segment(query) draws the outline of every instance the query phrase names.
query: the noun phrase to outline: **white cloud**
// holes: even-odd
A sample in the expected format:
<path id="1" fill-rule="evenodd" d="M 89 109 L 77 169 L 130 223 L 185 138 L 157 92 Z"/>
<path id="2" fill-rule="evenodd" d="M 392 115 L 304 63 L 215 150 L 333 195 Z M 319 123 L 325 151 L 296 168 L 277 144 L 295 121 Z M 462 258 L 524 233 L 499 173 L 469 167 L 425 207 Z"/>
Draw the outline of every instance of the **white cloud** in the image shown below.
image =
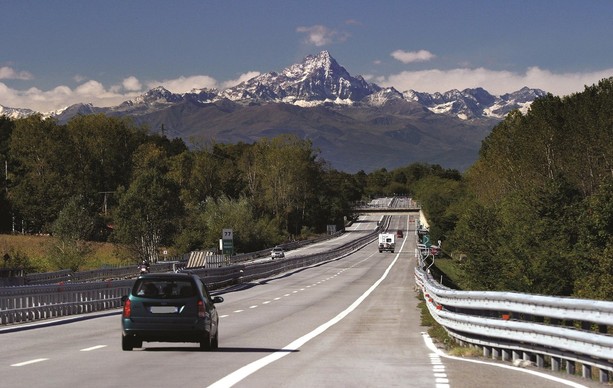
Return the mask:
<path id="1" fill-rule="evenodd" d="M 26 80 L 30 80 L 33 78 L 32 74 L 26 71 L 17 71 L 10 67 L 6 66 L 2 67 L 0 67 L 0 79 L 11 79 Z"/>
<path id="2" fill-rule="evenodd" d="M 250 71 L 241 75 L 237 78 L 238 79 L 225 81 L 221 86 L 222 89 L 229 88 L 237 85 L 241 83 L 249 80 L 260 75 L 262 73 L 255 71 Z"/>
<path id="3" fill-rule="evenodd" d="M 114 91 L 105 89 L 103 85 L 97 81 L 90 80 L 80 85 L 73 89 L 65 85 L 61 85 L 49 90 L 44 90 L 34 87 L 24 90 L 19 90 L 10 88 L 0 82 L 0 104 L 7 107 L 18 108 L 27 108 L 44 113 L 63 108 L 76 103 L 91 103 L 95 106 L 103 107 L 117 105 L 126 100 L 136 97 L 137 93 L 118 93 Z"/>
<path id="4" fill-rule="evenodd" d="M 73 80 L 78 83 L 85 82 L 83 81 L 87 80 L 87 77 L 86 77 L 82 75 L 78 74 L 74 76 L 73 75 Z"/>
<path id="5" fill-rule="evenodd" d="M 365 75 L 365 79 L 383 86 L 392 86 L 401 92 L 411 89 L 422 92 L 444 92 L 449 90 L 482 87 L 496 95 L 513 92 L 525 86 L 532 88 L 539 88 L 555 95 L 565 95 L 584 91 L 584 86 L 596 84 L 604 78 L 613 77 L 613 68 L 593 72 L 557 73 L 536 67 L 529 68 L 523 73 L 466 67 L 447 70 L 434 69 L 417 71 L 408 71 L 381 77 Z M 240 75 L 237 79 L 220 82 L 209 76 L 201 75 L 158 81 L 142 82 L 133 76 L 127 77 L 119 84 L 107 87 L 95 80 L 86 81 L 73 88 L 65 85 L 61 85 L 45 91 L 35 87 L 23 90 L 13 89 L 0 81 L 0 104 L 6 107 L 17 108 L 27 108 L 42 112 L 47 112 L 78 103 L 90 103 L 97 107 L 115 106 L 140 95 L 142 90 L 147 90 L 160 85 L 175 93 L 184 93 L 194 89 L 209 88 L 224 89 L 259 75 L 257 71 L 250 71 Z"/>
<path id="6" fill-rule="evenodd" d="M 147 82 L 147 88 L 150 89 L 161 86 L 174 93 L 185 93 L 194 89 L 213 88 L 217 88 L 217 81 L 212 77 L 205 75 L 198 75 L 186 77 L 182 76 L 178 78 L 174 79 L 159 81 L 151 81 Z"/>
<path id="7" fill-rule="evenodd" d="M 120 84 L 107 87 L 95 80 L 88 80 L 73 88 L 62 84 L 50 90 L 42 90 L 35 87 L 25 90 L 12 89 L 0 81 L 0 105 L 13 108 L 26 108 L 45 113 L 79 103 L 90 103 L 98 107 L 105 107 L 118 105 L 125 101 L 135 98 L 142 93 L 143 85 L 137 77 L 131 76 L 124 79 Z M 194 89 L 209 88 L 218 88 L 220 84 L 212 77 L 204 75 L 196 75 L 198 76 L 182 77 L 160 81 L 152 81 L 146 82 L 146 88 L 150 89 L 161 85 L 170 91 L 176 93 L 185 93 Z M 229 86 L 260 74 L 256 72 L 249 72 L 242 75 L 236 80 L 228 81 Z"/>
<path id="8" fill-rule="evenodd" d="M 400 50 L 397 50 L 391 53 L 391 55 L 394 59 L 406 64 L 408 63 L 429 61 L 436 57 L 435 55 L 430 52 L 426 50 L 421 50 L 412 52 Z"/>
<path id="9" fill-rule="evenodd" d="M 142 85 L 139 80 L 135 77 L 134 76 L 130 76 L 130 77 L 124 79 L 122 83 L 123 88 L 128 91 L 139 91 L 142 89 Z"/>
<path id="10" fill-rule="evenodd" d="M 392 86 L 400 91 L 413 90 L 423 92 L 443 92 L 453 89 L 461 90 L 467 88 L 482 87 L 493 94 L 502 94 L 516 91 L 525 86 L 532 88 L 538 88 L 556 95 L 565 95 L 584 91 L 584 86 L 594 84 L 602 79 L 613 76 L 613 68 L 599 71 L 582 73 L 555 73 L 535 67 L 531 67 L 524 73 L 517 73 L 509 71 L 501 71 L 482 68 L 459 68 L 447 70 L 434 69 L 417 71 L 407 71 L 383 77 L 371 77 L 371 81 L 383 86 Z"/>
<path id="11" fill-rule="evenodd" d="M 334 30 L 329 28 L 322 25 L 316 25 L 308 27 L 304 26 L 297 27 L 296 31 L 300 33 L 307 33 L 306 43 L 311 44 L 317 47 L 325 46 L 326 45 L 337 42 L 343 42 L 347 39 L 349 35 L 347 33 Z"/>

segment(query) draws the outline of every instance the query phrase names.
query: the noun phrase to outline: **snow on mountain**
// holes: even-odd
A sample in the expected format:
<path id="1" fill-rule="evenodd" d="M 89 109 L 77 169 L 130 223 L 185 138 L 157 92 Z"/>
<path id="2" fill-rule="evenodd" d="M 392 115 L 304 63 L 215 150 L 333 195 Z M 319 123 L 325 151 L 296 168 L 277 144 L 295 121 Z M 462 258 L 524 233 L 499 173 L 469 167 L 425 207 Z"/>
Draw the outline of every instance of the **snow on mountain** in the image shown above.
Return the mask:
<path id="1" fill-rule="evenodd" d="M 27 117 L 36 113 L 35 111 L 29 109 L 21 108 L 15 108 L 5 107 L 1 105 L 0 106 L 0 116 L 5 116 L 12 119 L 16 119 L 23 118 Z"/>
<path id="2" fill-rule="evenodd" d="M 148 114 L 179 104 L 187 102 L 198 105 L 211 104 L 225 104 L 229 101 L 244 105 L 270 103 L 284 103 L 304 107 L 343 105 L 348 106 L 383 106 L 388 102 L 401 99 L 418 103 L 435 114 L 457 117 L 466 120 L 485 118 L 501 119 L 512 110 L 519 109 L 525 112 L 533 100 L 546 94 L 542 90 L 525 88 L 518 91 L 500 96 L 494 96 L 482 88 L 452 90 L 442 93 L 427 93 L 410 90 L 401 93 L 393 88 L 384 88 L 366 81 L 360 76 L 353 76 L 332 57 L 328 51 L 323 51 L 316 55 L 309 55 L 300 63 L 294 64 L 280 71 L 262 74 L 225 90 L 203 89 L 180 94 L 173 93 L 160 86 L 150 90 L 134 99 L 126 101 L 118 106 L 109 108 L 97 108 L 87 104 L 77 104 L 50 114 L 65 121 L 76 114 L 103 113 L 134 115 Z M 36 112 L 23 109 L 5 108 L 0 106 L 0 115 L 5 114 L 11 117 L 24 117 Z"/>
<path id="3" fill-rule="evenodd" d="M 327 51 L 323 51 L 316 56 L 308 55 L 302 63 L 292 65 L 279 72 L 271 72 L 255 77 L 236 86 L 225 90 L 219 96 L 234 101 L 280 102 L 306 106 L 320 105 L 326 103 L 345 104 L 352 104 L 379 90 L 378 86 L 367 83 L 361 76 L 352 77 Z"/>
<path id="4" fill-rule="evenodd" d="M 431 111 L 437 114 L 445 114 L 458 117 L 465 120 L 479 118 L 495 118 L 502 119 L 507 114 L 513 110 L 518 109 L 525 113 L 530 105 L 535 99 L 546 95 L 546 92 L 539 89 L 530 89 L 525 87 L 518 91 L 500 96 L 494 96 L 482 88 L 458 90 L 451 90 L 444 93 L 437 93 L 431 94 L 418 92 L 410 90 L 403 93 L 405 99 L 421 103 Z"/>

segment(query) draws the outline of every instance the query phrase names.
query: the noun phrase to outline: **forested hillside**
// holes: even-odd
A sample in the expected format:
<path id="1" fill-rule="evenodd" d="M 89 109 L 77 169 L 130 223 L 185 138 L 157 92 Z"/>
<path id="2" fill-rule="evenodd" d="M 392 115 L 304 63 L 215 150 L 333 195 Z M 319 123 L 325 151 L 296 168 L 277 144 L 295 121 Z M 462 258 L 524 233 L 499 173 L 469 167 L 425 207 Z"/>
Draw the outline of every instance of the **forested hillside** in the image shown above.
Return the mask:
<path id="1" fill-rule="evenodd" d="M 155 260 L 161 247 L 172 247 L 174 252 L 184 253 L 194 249 L 216 248 L 223 228 L 233 228 L 236 251 L 244 252 L 262 249 L 287 240 L 324 232 L 330 223 L 342 228 L 345 218 L 351 215 L 350 205 L 362 197 L 362 188 L 351 175 L 332 170 L 320 159 L 310 143 L 291 136 L 281 136 L 248 144 L 203 144 L 190 151 L 180 139 L 170 140 L 163 136 L 149 134 L 145 128 L 135 126 L 131 121 L 98 115 L 77 116 L 64 125 L 36 116 L 14 121 L 0 117 L 0 149 L 4 170 L 0 198 L 1 220 L 0 231 L 32 234 L 49 233 L 57 238 L 56 263 L 59 268 L 77 268 L 89 241 L 115 241 L 131 247 L 134 259 L 148 258 Z"/>
<path id="2" fill-rule="evenodd" d="M 609 78 L 579 93 L 562 98 L 549 95 L 535 101 L 526 115 L 514 111 L 483 141 L 478 161 L 466 172 L 461 184 L 443 181 L 442 190 L 431 189 L 423 195 L 423 201 L 440 237 L 447 241 L 446 251 L 467 255 L 460 266 L 464 272 L 463 287 L 467 289 L 512 290 L 523 292 L 613 300 L 613 78 Z"/>

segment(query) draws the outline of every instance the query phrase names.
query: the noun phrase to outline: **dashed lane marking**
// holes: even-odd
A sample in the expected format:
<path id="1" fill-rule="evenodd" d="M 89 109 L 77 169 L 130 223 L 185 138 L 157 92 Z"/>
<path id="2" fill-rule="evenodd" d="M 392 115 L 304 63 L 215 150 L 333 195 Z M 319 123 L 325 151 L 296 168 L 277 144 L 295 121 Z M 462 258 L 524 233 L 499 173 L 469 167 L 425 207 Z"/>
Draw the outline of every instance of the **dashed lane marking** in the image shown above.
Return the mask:
<path id="1" fill-rule="evenodd" d="M 50 360 L 47 358 L 38 358 L 40 359 L 35 359 L 14 364 L 10 365 L 14 367 L 19 367 L 23 366 L 40 362 Z"/>
<path id="2" fill-rule="evenodd" d="M 79 351 L 86 352 L 103 348 L 107 346 L 108 345 L 98 345 L 91 347 L 82 349 Z"/>

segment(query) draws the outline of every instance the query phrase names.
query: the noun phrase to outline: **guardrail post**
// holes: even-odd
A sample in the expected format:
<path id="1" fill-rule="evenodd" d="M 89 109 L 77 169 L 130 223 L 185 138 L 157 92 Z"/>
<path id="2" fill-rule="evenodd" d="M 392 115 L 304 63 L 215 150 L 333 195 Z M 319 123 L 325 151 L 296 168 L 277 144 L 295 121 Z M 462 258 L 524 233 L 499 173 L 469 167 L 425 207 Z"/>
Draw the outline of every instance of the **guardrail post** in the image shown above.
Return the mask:
<path id="1" fill-rule="evenodd" d="M 566 368 L 567 374 L 574 375 L 575 375 L 576 371 L 576 365 L 575 361 L 570 360 L 566 360 Z"/>
<path id="2" fill-rule="evenodd" d="M 582 364 L 582 374 L 583 378 L 590 379 L 592 378 L 592 369 L 591 365 Z"/>
<path id="3" fill-rule="evenodd" d="M 490 357 L 491 357 L 492 352 L 490 347 L 484 346 L 483 349 L 483 357 L 489 358 Z"/>
<path id="4" fill-rule="evenodd" d="M 608 383 L 609 381 L 609 371 L 603 369 L 599 369 L 599 381 L 602 383 Z"/>
<path id="5" fill-rule="evenodd" d="M 511 354 L 509 350 L 507 349 L 502 349 L 502 360 L 505 361 L 509 361 L 511 358 Z"/>
<path id="6" fill-rule="evenodd" d="M 491 354 L 492 359 L 496 360 L 500 358 L 501 356 L 500 352 L 501 353 L 499 349 L 493 346 Z"/>
<path id="7" fill-rule="evenodd" d="M 536 354 L 536 366 L 540 368 L 543 368 L 545 365 L 545 360 L 544 356 L 540 354 Z"/>
<path id="8" fill-rule="evenodd" d="M 551 357 L 551 370 L 556 372 L 560 370 L 562 359 L 558 357 Z"/>

